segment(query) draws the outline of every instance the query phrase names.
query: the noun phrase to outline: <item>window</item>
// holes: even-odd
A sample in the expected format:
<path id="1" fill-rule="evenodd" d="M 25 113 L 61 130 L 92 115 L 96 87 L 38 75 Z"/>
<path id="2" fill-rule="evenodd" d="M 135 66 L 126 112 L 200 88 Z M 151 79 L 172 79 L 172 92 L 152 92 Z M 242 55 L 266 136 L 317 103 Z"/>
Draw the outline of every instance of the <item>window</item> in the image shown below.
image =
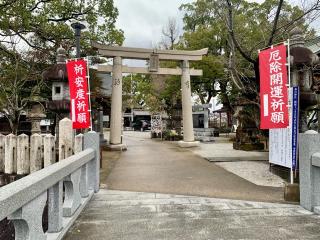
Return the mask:
<path id="1" fill-rule="evenodd" d="M 55 94 L 61 94 L 61 86 L 55 86 Z"/>

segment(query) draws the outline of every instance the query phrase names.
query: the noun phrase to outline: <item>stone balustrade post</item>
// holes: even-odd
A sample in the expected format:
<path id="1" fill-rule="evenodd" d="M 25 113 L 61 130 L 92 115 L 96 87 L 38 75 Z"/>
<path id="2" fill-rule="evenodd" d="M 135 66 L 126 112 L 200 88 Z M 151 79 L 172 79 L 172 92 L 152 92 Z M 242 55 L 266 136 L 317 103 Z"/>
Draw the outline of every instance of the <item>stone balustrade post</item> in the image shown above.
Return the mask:
<path id="1" fill-rule="evenodd" d="M 54 135 L 48 134 L 44 137 L 43 141 L 44 147 L 44 167 L 48 166 L 55 163 L 56 161 L 55 143 Z"/>
<path id="2" fill-rule="evenodd" d="M 30 173 L 32 173 L 41 169 L 42 169 L 42 139 L 41 135 L 37 134 L 33 134 L 31 137 L 30 144 Z"/>
<path id="3" fill-rule="evenodd" d="M 48 232 L 51 233 L 58 232 L 62 229 L 63 225 L 62 219 L 63 215 L 62 204 L 63 206 L 63 181 L 60 181 L 52 187 L 48 189 Z M 48 134 L 43 137 L 44 151 L 44 167 L 48 167 L 50 165 L 54 164 L 56 161 L 55 140 L 53 135 Z"/>
<path id="4" fill-rule="evenodd" d="M 88 174 L 88 168 L 86 163 L 85 165 L 83 165 L 81 169 L 80 186 L 80 193 L 82 198 L 87 197 L 88 195 L 88 180 L 87 182 Z M 82 134 L 78 134 L 75 138 L 75 143 L 74 150 L 75 154 L 79 153 L 79 152 L 83 151 L 84 137 L 84 135 Z"/>
<path id="5" fill-rule="evenodd" d="M 320 202 L 316 203 L 315 204 L 314 187 L 314 183 L 320 184 L 320 170 L 316 171 L 315 167 L 312 166 L 312 155 L 317 152 L 320 152 L 320 134 L 311 130 L 304 133 L 299 134 L 299 166 L 300 188 L 300 202 L 301 206 L 309 210 L 309 211 L 313 211 L 313 207 L 320 205 Z"/>
<path id="6" fill-rule="evenodd" d="M 30 161 L 29 154 L 30 156 L 29 149 L 29 138 L 26 134 L 22 134 L 17 137 L 17 174 L 20 175 L 25 175 L 30 173 Z"/>
<path id="7" fill-rule="evenodd" d="M 81 168 L 74 172 L 69 175 L 69 176 L 65 178 L 63 182 L 65 187 L 65 197 L 63 205 L 63 216 L 66 217 L 71 217 L 81 204 L 80 186 L 80 182 Z"/>
<path id="8" fill-rule="evenodd" d="M 51 233 L 59 232 L 62 229 L 63 225 L 63 181 L 59 181 L 59 182 L 55 184 L 55 185 L 48 189 L 48 232 Z"/>
<path id="9" fill-rule="evenodd" d="M 73 151 L 73 136 L 72 121 L 66 117 L 59 122 L 59 161 L 60 161 L 72 155 Z"/>
<path id="10" fill-rule="evenodd" d="M 16 173 L 17 167 L 17 138 L 15 135 L 11 134 L 10 134 L 5 137 L 5 173 L 8 174 L 12 174 Z"/>
<path id="11" fill-rule="evenodd" d="M 4 173 L 5 169 L 5 136 L 2 134 L 0 134 L 0 173 Z"/>
<path id="12" fill-rule="evenodd" d="M 11 215 L 7 218 L 13 222 L 15 229 L 15 239 L 24 240 L 46 240 L 47 238 L 43 231 L 42 222 L 42 217 L 47 198 L 47 192 L 45 192 L 40 195 L 18 210 L 11 214 Z"/>
<path id="13" fill-rule="evenodd" d="M 63 217 L 69 217 L 73 215 L 73 214 L 81 204 L 80 186 L 80 182 L 81 168 L 80 168 L 65 178 L 63 182 L 65 187 L 65 197 L 63 205 Z M 72 126 L 72 122 L 69 118 L 65 118 L 59 122 L 59 162 L 73 154 L 73 147 L 74 139 L 73 141 L 74 135 Z"/>
<path id="14" fill-rule="evenodd" d="M 99 134 L 93 131 L 84 134 L 84 149 L 91 148 L 95 149 L 95 158 L 94 160 L 89 162 L 88 165 L 88 187 L 90 190 L 94 190 L 94 192 L 98 192 L 99 191 L 100 179 L 100 145 Z"/>
<path id="15" fill-rule="evenodd" d="M 79 152 L 83 151 L 83 140 L 84 136 L 83 134 L 79 134 L 75 136 L 74 151 L 75 153 L 79 153 Z"/>

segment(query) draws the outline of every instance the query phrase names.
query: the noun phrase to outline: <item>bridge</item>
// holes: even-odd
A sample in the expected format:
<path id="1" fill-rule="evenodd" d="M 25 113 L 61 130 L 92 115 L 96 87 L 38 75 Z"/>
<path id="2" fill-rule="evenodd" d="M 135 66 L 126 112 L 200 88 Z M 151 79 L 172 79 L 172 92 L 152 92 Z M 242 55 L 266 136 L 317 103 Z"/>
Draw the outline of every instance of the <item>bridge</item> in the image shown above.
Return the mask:
<path id="1" fill-rule="evenodd" d="M 131 135 L 125 136 L 132 150 L 119 155 L 121 159 L 110 176 L 111 184 L 107 187 L 99 181 L 105 177 L 99 175 L 99 135 L 90 131 L 83 136 L 83 150 L 61 161 L 44 168 L 10 184 L 0 188 L 0 219 L 8 218 L 13 222 L 15 229 L 15 239 L 31 240 L 58 239 L 72 240 L 93 239 L 159 239 L 319 239 L 319 216 L 299 205 L 280 202 L 275 199 L 266 199 L 271 188 L 264 188 L 247 183 L 242 179 L 227 173 L 217 167 L 194 155 L 188 150 L 182 150 L 169 143 L 156 142 L 145 138 L 136 138 Z M 223 189 L 221 185 L 228 189 L 230 178 L 237 182 L 239 191 L 233 190 L 234 197 L 243 200 L 232 200 L 232 195 L 218 195 Z M 309 149 L 316 151 L 316 146 L 320 139 L 317 135 L 307 136 L 303 139 Z M 44 211 L 48 213 L 48 226 L 43 228 Z M 159 163 L 163 149 L 167 149 L 163 163 Z M 130 185 L 122 185 L 126 181 L 131 181 L 131 191 L 123 190 Z M 260 201 L 251 201 L 263 190 Z M 159 172 L 153 177 L 147 169 L 153 169 L 153 173 Z M 150 158 L 150 150 L 156 157 Z M 225 178 L 218 181 L 223 172 Z M 318 154 L 311 154 L 315 160 Z M 213 191 L 204 194 L 205 189 Z M 210 176 L 209 171 L 218 176 Z M 136 191 L 137 189 L 148 190 L 150 191 Z M 246 189 L 250 192 L 240 193 Z M 150 187 L 157 191 L 152 192 Z M 64 192 L 61 185 L 65 186 Z M 116 188 L 122 190 L 110 190 Z M 141 172 L 135 171 L 140 168 Z M 180 168 L 184 165 L 185 169 Z"/>

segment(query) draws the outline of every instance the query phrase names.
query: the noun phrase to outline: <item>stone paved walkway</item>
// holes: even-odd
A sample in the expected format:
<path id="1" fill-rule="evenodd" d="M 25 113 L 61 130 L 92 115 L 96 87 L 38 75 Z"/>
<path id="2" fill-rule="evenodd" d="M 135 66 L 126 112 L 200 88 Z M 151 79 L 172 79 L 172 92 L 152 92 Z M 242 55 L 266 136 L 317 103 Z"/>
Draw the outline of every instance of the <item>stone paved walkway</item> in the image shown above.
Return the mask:
<path id="1" fill-rule="evenodd" d="M 283 204 L 283 188 L 258 186 L 220 167 L 215 163 L 210 163 L 191 151 L 177 147 L 173 143 L 153 141 L 147 138 L 149 133 L 137 134 L 133 132 L 125 134 L 125 139 L 128 145 L 128 151 L 116 154 L 104 155 L 103 162 L 104 169 L 111 157 L 112 166 L 102 171 L 100 192 L 94 196 L 92 200 L 68 233 L 64 239 L 69 240 L 192 240 L 283 240 L 287 239 L 316 240 L 320 239 L 320 217 L 305 210 L 298 205 Z"/>
<path id="2" fill-rule="evenodd" d="M 154 141 L 147 139 L 148 133 L 132 133 L 126 134 L 125 139 L 128 145 L 128 151 L 109 155 L 113 168 L 102 170 L 101 188 L 67 234 L 64 240 L 210 240 L 281 240 L 290 239 L 313 240 L 320 239 L 320 217 L 305 210 L 298 205 L 283 204 L 283 188 L 259 186 L 248 181 L 220 167 L 215 163 L 208 162 L 191 151 L 177 147 L 171 143 Z M 108 155 L 104 155 L 103 166 L 107 163 Z"/>
<path id="3" fill-rule="evenodd" d="M 242 239 L 251 240 L 278 240 L 287 239 L 316 240 L 320 239 L 320 217 L 309 212 L 296 205 L 266 203 L 190 196 L 120 191 L 115 191 L 102 189 L 93 199 L 66 236 L 65 240 L 158 240 L 223 240 L 238 240 Z"/>
<path id="4" fill-rule="evenodd" d="M 125 132 L 124 139 L 128 146 L 128 150 L 122 153 L 106 181 L 101 183 L 109 189 L 142 192 L 151 192 L 205 196 L 234 199 L 260 201 L 279 202 L 283 202 L 283 188 L 277 187 L 273 187 L 259 186 L 236 175 L 228 171 L 214 163 L 209 162 L 187 149 L 183 149 L 177 146 L 177 144 L 164 141 L 155 141 L 150 139 L 150 133 L 142 132 Z"/>

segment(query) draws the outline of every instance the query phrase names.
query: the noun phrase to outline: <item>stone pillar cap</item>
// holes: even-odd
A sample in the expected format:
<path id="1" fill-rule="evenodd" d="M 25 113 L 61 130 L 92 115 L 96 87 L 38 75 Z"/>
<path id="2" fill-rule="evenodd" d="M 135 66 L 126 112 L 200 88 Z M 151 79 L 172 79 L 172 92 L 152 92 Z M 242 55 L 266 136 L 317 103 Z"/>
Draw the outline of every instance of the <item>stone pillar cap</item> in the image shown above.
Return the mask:
<path id="1" fill-rule="evenodd" d="M 310 135 L 313 134 L 318 134 L 318 132 L 314 130 L 308 130 L 303 133 L 308 134 Z"/>

